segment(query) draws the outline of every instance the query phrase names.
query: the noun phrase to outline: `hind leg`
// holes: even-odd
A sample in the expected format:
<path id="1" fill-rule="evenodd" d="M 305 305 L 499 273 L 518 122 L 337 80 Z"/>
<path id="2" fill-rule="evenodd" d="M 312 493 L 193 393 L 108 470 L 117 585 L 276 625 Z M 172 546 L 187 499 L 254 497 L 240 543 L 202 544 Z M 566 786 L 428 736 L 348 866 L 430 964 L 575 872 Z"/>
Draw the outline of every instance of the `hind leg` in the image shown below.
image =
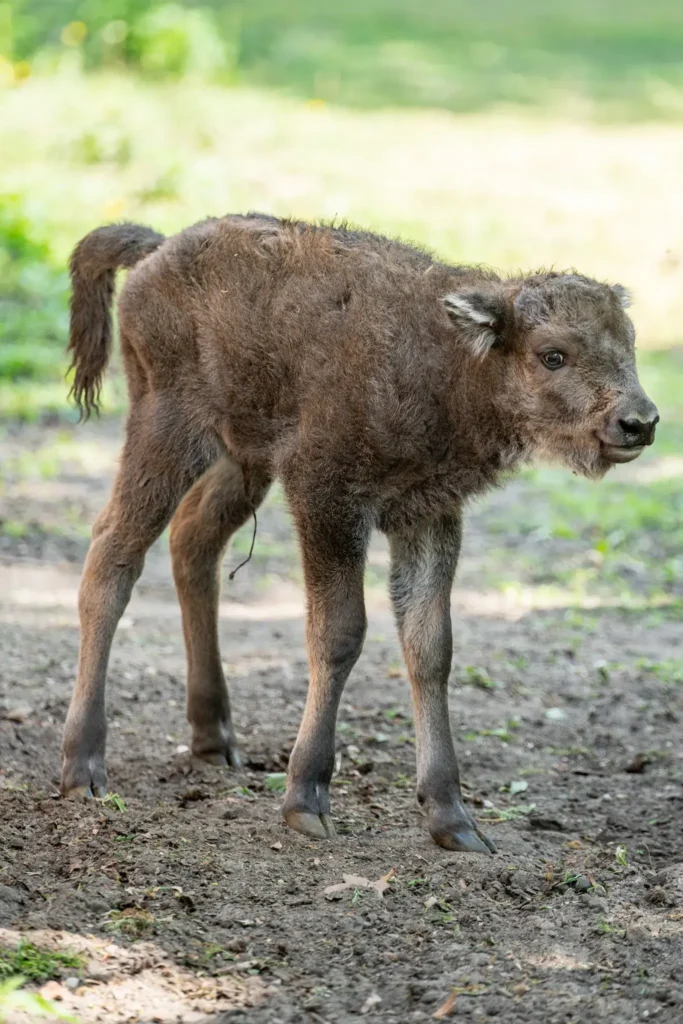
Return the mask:
<path id="1" fill-rule="evenodd" d="M 264 498 L 270 484 L 270 475 L 259 468 L 253 468 L 245 475 L 241 466 L 228 455 L 220 459 L 194 486 L 182 502 L 172 521 L 170 542 L 174 577 L 181 607 L 187 658 L 187 715 L 192 731 L 192 750 L 195 755 L 214 764 L 240 766 L 231 717 L 229 695 L 221 664 L 218 634 L 218 610 L 220 590 L 220 567 L 222 556 L 232 534 L 245 523 Z"/>
<path id="2" fill-rule="evenodd" d="M 105 680 L 113 634 L 143 567 L 146 551 L 165 528 L 183 494 L 217 456 L 217 443 L 197 437 L 192 441 L 192 432 L 185 423 L 180 423 L 176 413 L 151 398 L 144 402 L 130 415 L 120 468 L 109 504 L 96 521 L 79 591 L 79 609 L 81 636 L 77 679 L 65 725 L 62 750 L 63 758 L 61 791 L 63 795 L 103 795 L 106 791 L 105 749 L 106 741 Z"/>

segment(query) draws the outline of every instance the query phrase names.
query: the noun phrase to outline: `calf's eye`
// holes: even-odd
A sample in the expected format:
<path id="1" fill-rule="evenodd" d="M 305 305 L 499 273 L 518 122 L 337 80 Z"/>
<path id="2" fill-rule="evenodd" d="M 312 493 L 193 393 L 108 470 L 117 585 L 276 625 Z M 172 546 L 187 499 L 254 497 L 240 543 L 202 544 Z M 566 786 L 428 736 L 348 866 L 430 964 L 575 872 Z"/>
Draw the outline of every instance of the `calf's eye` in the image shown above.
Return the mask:
<path id="1" fill-rule="evenodd" d="M 541 360 L 548 369 L 555 370 L 563 366 L 565 362 L 565 356 L 559 351 L 551 350 L 553 351 L 547 351 L 541 354 Z"/>

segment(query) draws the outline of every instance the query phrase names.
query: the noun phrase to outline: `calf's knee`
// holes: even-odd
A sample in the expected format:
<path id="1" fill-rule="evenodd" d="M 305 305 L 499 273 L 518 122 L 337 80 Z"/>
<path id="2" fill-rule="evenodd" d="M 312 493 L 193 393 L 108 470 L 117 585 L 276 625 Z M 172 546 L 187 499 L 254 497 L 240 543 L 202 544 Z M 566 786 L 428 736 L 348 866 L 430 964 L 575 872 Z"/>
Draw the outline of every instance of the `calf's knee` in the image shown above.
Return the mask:
<path id="1" fill-rule="evenodd" d="M 365 615 L 354 614 L 334 624 L 324 642 L 324 659 L 332 669 L 340 671 L 352 669 L 361 654 L 365 638 L 367 625 Z"/>

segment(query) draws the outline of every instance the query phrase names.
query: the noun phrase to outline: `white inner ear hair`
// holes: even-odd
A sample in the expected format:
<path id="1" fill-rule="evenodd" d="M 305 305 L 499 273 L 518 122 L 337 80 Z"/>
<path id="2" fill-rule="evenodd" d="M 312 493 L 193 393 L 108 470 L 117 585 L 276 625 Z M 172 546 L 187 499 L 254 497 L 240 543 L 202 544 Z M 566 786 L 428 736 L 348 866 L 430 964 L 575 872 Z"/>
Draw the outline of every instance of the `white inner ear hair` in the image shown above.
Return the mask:
<path id="1" fill-rule="evenodd" d="M 466 298 L 457 294 L 449 294 L 444 297 L 444 302 L 452 316 L 466 324 L 487 325 L 476 334 L 470 334 L 467 338 L 472 350 L 476 356 L 483 357 L 495 342 L 496 338 L 495 332 L 491 329 L 493 322 L 490 313 L 484 310 L 478 309 Z"/>
<path id="2" fill-rule="evenodd" d="M 444 303 L 451 309 L 456 310 L 465 318 L 477 323 L 491 325 L 492 321 L 490 313 L 478 309 L 466 298 L 454 293 L 444 296 Z"/>

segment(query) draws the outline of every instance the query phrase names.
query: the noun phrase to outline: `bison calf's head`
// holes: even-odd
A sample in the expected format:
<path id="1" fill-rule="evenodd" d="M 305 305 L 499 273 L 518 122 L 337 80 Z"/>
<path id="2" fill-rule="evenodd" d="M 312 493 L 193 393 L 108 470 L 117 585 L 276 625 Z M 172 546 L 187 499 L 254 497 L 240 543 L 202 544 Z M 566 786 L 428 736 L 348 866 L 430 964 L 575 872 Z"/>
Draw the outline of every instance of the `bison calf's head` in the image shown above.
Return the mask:
<path id="1" fill-rule="evenodd" d="M 504 396 L 498 408 L 534 455 L 562 461 L 572 469 L 594 479 L 601 477 L 612 465 L 631 461 L 653 442 L 659 413 L 639 383 L 635 361 L 635 330 L 627 314 L 628 294 L 621 285 L 608 286 L 576 274 L 547 273 L 506 282 L 492 280 L 474 289 L 458 291 L 443 298 L 447 311 L 475 355 L 490 362 L 496 381 L 496 392 Z"/>

